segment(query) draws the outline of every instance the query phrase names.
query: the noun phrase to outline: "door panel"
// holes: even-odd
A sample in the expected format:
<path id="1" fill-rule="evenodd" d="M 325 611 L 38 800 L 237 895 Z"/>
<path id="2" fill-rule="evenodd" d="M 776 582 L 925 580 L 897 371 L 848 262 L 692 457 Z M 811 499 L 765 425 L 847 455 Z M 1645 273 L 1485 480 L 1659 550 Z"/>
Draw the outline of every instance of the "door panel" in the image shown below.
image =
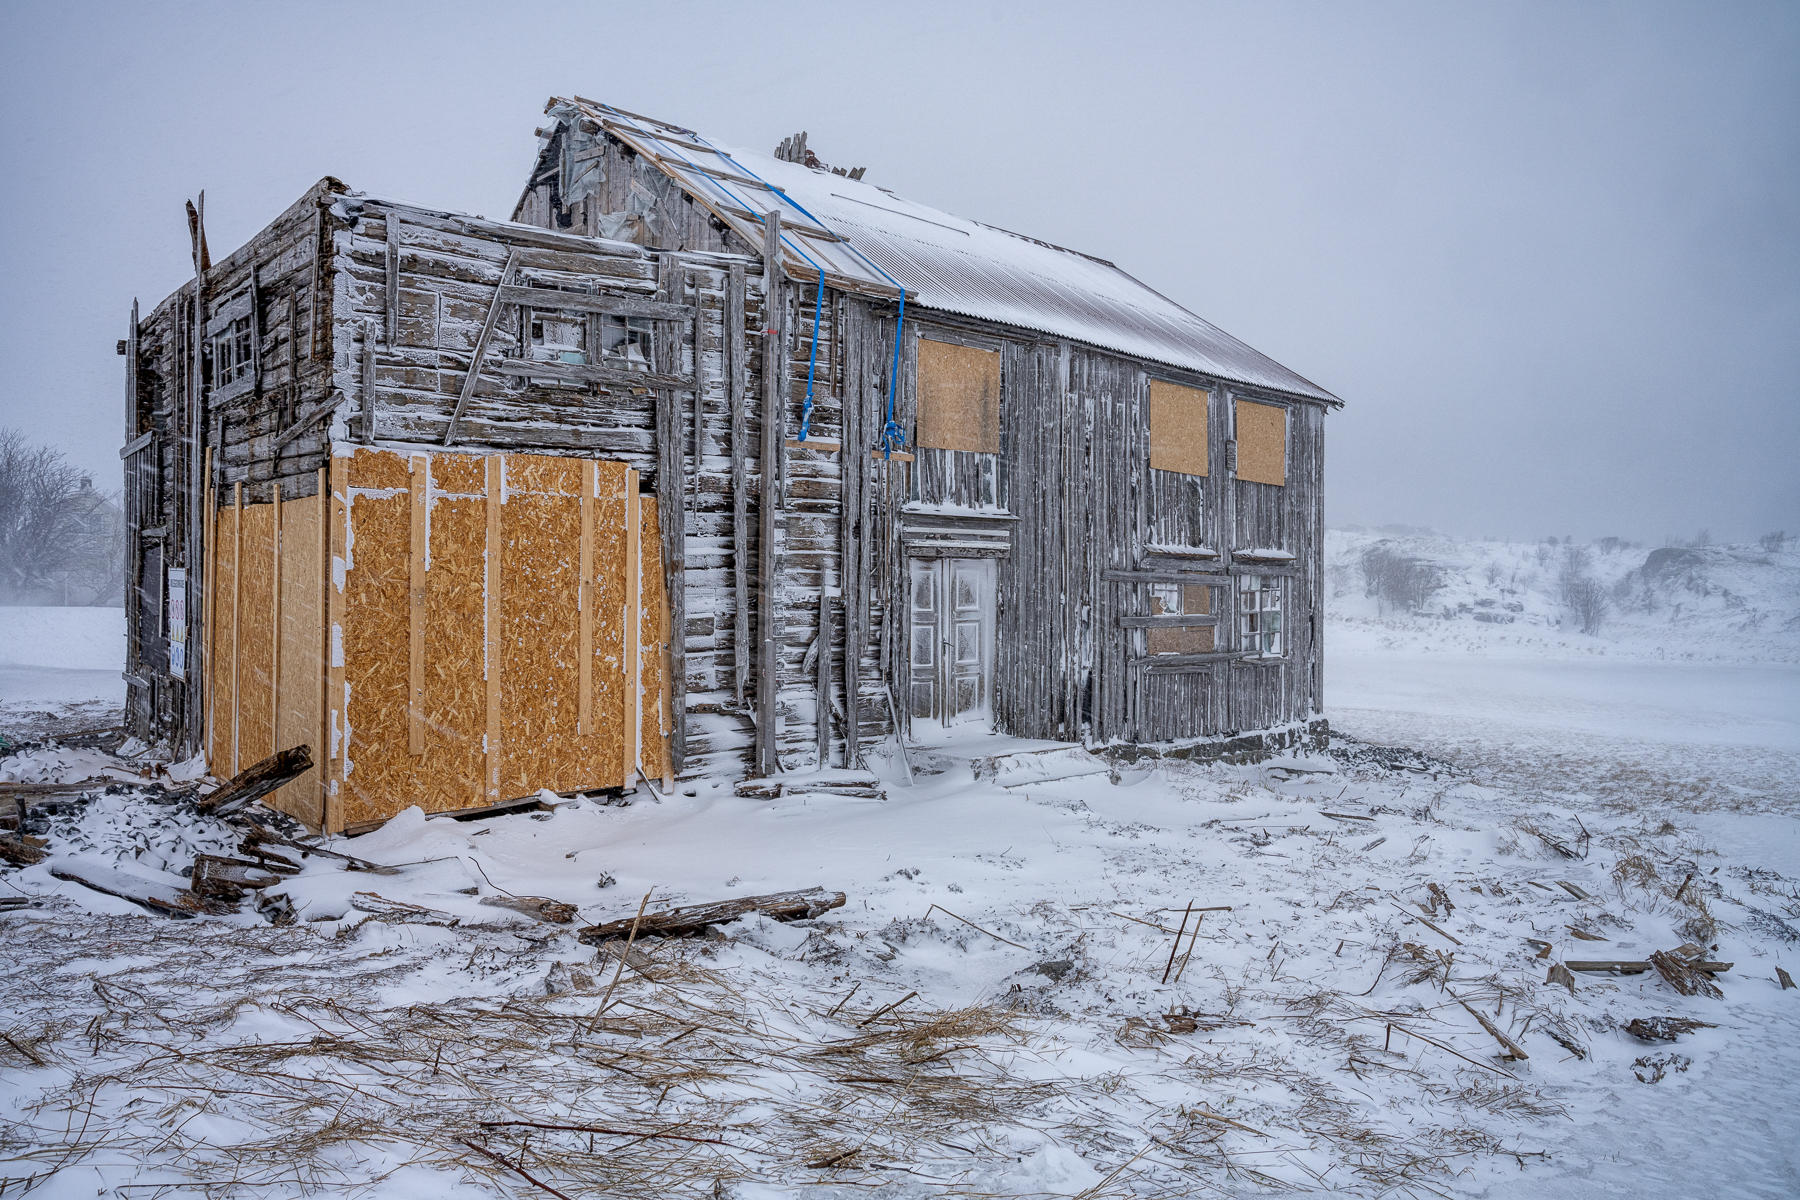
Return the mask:
<path id="1" fill-rule="evenodd" d="M 909 658 L 911 670 L 909 713 L 914 719 L 939 721 L 949 726 L 985 720 L 990 716 L 995 602 L 993 561 L 985 559 L 912 560 L 908 567 L 911 592 Z"/>

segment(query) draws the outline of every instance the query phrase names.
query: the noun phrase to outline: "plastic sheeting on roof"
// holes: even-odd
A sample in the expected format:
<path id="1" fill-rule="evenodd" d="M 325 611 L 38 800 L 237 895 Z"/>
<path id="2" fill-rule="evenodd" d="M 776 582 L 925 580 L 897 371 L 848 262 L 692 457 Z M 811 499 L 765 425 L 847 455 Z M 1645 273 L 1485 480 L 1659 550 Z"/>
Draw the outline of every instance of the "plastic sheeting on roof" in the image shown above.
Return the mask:
<path id="1" fill-rule="evenodd" d="M 820 268 L 831 285 L 892 296 L 895 280 L 907 290 L 910 304 L 1047 333 L 1232 381 L 1335 403 L 1337 397 L 1147 287 L 1110 263 L 909 201 L 873 185 L 757 153 L 717 145 L 693 132 L 582 99 L 551 104 L 597 121 L 652 161 L 753 245 L 762 244 L 761 213 L 779 207 L 784 235 L 784 268 L 792 278 L 811 279 Z"/>

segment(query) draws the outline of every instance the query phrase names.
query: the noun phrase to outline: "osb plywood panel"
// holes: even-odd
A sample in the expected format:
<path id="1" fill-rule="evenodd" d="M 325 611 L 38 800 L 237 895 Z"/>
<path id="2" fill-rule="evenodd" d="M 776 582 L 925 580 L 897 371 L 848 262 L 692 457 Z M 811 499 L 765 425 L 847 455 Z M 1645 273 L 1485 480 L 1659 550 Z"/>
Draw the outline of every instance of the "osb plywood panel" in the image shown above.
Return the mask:
<path id="1" fill-rule="evenodd" d="M 581 484 L 582 460 L 570 458 L 510 453 L 507 457 L 507 487 L 509 492 L 525 492 L 569 496 L 578 496 Z"/>
<path id="2" fill-rule="evenodd" d="M 209 603 L 211 650 L 208 661 L 211 680 L 209 767 L 214 775 L 223 778 L 235 773 L 234 743 L 236 726 L 236 696 L 234 688 L 233 630 L 236 581 L 237 509 L 226 508 L 216 512 L 213 594 Z"/>
<path id="3" fill-rule="evenodd" d="M 1214 627 L 1210 626 L 1152 627 L 1146 630 L 1146 650 L 1149 655 L 1210 653 L 1214 648 Z"/>
<path id="4" fill-rule="evenodd" d="M 1149 386 L 1150 464 L 1154 469 L 1204 477 L 1208 472 L 1208 417 L 1210 396 L 1207 391 L 1183 386 L 1160 380 L 1151 380 Z"/>
<path id="5" fill-rule="evenodd" d="M 238 604 L 236 703 L 238 707 L 237 771 L 249 766 L 275 752 L 273 720 L 274 703 L 275 631 L 273 627 L 274 577 L 273 547 L 275 506 L 271 504 L 245 505 L 240 516 L 243 524 L 239 569 L 241 593 Z"/>
<path id="6" fill-rule="evenodd" d="M 1278 406 L 1240 400 L 1236 403 L 1237 477 L 1245 481 L 1277 485 L 1285 485 L 1286 447 L 1286 410 Z"/>
<path id="7" fill-rule="evenodd" d="M 919 447 L 987 453 L 999 453 L 1000 355 L 992 351 L 923 338 L 917 344 L 917 384 L 918 410 L 916 440 Z"/>
<path id="8" fill-rule="evenodd" d="M 486 511 L 478 476 L 475 497 L 451 498 L 434 495 L 429 508 L 429 568 L 426 575 L 423 711 L 424 754 L 415 760 L 420 803 L 429 811 L 448 811 L 486 804 L 484 784 L 486 715 L 484 601 Z M 433 491 L 438 487 L 440 457 L 435 457 L 430 468 Z"/>
<path id="9" fill-rule="evenodd" d="M 1211 594 L 1213 589 L 1207 585 L 1185 584 L 1182 588 L 1183 595 L 1182 612 L 1189 615 L 1208 614 L 1212 612 Z"/>
<path id="10" fill-rule="evenodd" d="M 359 448 L 346 457 L 337 459 L 334 468 L 341 467 L 345 472 L 343 487 L 359 489 L 403 489 L 409 486 L 410 476 L 408 458 L 388 451 Z"/>
<path id="11" fill-rule="evenodd" d="M 668 741 L 670 731 L 668 669 L 669 612 L 665 589 L 656 500 L 644 496 L 639 503 L 640 576 L 641 580 L 640 653 L 641 740 L 640 759 L 644 772 L 652 778 L 666 778 L 671 774 Z"/>
<path id="12" fill-rule="evenodd" d="M 627 617 L 626 565 L 626 523 L 629 513 L 626 489 L 630 482 L 625 464 L 605 462 L 597 464 L 593 527 L 593 575 L 588 599 L 593 608 L 592 722 L 588 738 L 597 779 L 608 785 L 625 778 L 628 768 L 626 757 L 634 713 L 627 709 L 626 621 Z"/>
<path id="13" fill-rule="evenodd" d="M 446 495 L 481 496 L 485 494 L 485 456 L 438 453 L 431 456 L 431 485 L 434 493 Z"/>
<path id="14" fill-rule="evenodd" d="M 515 490 L 522 456 L 507 456 L 508 493 L 501 511 L 502 543 L 499 550 L 504 589 L 500 619 L 502 710 L 501 741 L 505 751 L 500 790 L 502 799 L 526 795 L 541 788 L 568 790 L 588 784 L 578 740 L 579 586 L 580 509 L 575 497 L 541 495 Z"/>
<path id="15" fill-rule="evenodd" d="M 321 498 L 316 496 L 282 502 L 280 529 L 280 650 L 277 667 L 276 745 L 282 750 L 298 745 L 310 746 L 315 764 L 324 760 L 324 750 L 320 743 L 323 599 Z M 277 791 L 270 805 L 316 828 L 323 820 L 319 769 L 315 767 Z"/>
<path id="16" fill-rule="evenodd" d="M 351 491 L 347 513 L 349 566 L 345 574 L 342 618 L 346 701 L 344 752 L 340 818 L 346 825 L 382 820 L 416 802 L 416 761 L 407 751 L 408 652 L 410 561 L 410 496 L 404 491 L 389 495 Z M 398 476 L 404 484 L 404 459 L 390 455 L 402 473 Z"/>

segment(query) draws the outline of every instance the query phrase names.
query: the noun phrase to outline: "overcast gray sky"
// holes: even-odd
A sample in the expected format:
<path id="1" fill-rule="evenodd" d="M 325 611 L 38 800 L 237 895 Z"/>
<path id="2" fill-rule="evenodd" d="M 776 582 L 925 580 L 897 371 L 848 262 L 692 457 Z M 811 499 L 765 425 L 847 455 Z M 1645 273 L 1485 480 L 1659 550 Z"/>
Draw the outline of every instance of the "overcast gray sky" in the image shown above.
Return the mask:
<path id="1" fill-rule="evenodd" d="M 182 201 L 204 187 L 214 255 L 238 246 L 324 173 L 384 195 L 507 217 L 534 155 L 533 129 L 550 94 L 577 92 L 765 150 L 800 127 L 828 161 L 869 165 L 869 180 L 942 208 L 1104 256 L 1348 401 L 1328 422 L 1328 519 L 1332 524 L 1406 522 L 1474 535 L 1750 536 L 1800 519 L 1800 3 L 1248 4 L 692 4 L 81 4 L 8 1 L 0 12 L 0 245 L 0 424 L 22 425 L 117 487 L 123 383 L 115 348 L 134 294 L 148 310 L 190 273 Z"/>

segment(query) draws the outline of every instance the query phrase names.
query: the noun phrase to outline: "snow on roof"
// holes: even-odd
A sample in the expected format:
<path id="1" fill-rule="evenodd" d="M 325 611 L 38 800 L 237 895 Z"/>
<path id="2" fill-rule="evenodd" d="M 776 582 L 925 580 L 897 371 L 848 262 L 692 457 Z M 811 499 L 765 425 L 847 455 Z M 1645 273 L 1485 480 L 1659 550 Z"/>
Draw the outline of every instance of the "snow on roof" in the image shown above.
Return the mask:
<path id="1" fill-rule="evenodd" d="M 903 286 L 909 303 L 1050 334 L 1232 381 L 1339 404 L 1337 397 L 1151 289 L 1107 261 L 911 202 L 875 185 L 757 153 L 722 146 L 686 129 L 578 98 L 553 100 L 549 108 L 592 119 L 650 160 L 753 245 L 762 244 L 762 213 L 778 208 L 784 235 L 783 267 L 790 277 L 811 280 L 821 271 L 832 286 L 892 297 Z"/>

